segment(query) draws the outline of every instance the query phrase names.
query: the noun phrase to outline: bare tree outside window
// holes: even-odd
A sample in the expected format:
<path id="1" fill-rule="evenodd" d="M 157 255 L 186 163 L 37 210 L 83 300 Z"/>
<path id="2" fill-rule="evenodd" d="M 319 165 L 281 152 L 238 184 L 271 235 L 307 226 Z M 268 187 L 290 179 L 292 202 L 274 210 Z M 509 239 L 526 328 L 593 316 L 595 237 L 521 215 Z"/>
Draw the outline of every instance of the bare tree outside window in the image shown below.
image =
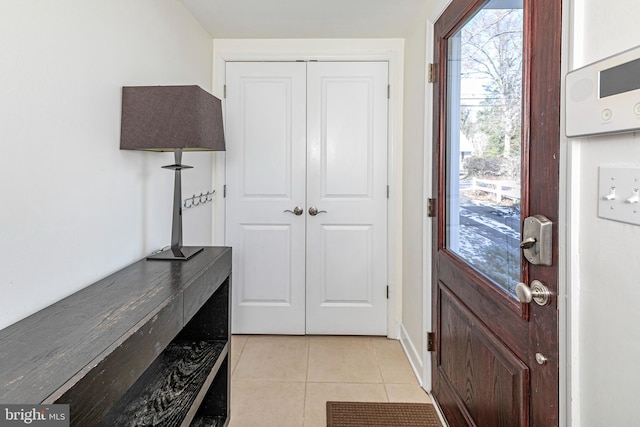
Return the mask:
<path id="1" fill-rule="evenodd" d="M 485 9 L 476 15 L 462 31 L 462 74 L 463 86 L 465 81 L 473 81 L 476 85 L 480 84 L 482 91 L 476 93 L 474 98 L 462 101 L 470 103 L 461 106 L 462 116 L 461 130 L 470 141 L 480 141 L 473 146 L 479 148 L 472 155 L 483 158 L 495 158 L 500 157 L 520 162 L 522 94 L 522 9 Z M 519 180 L 520 168 L 511 168 L 499 171 Z"/>

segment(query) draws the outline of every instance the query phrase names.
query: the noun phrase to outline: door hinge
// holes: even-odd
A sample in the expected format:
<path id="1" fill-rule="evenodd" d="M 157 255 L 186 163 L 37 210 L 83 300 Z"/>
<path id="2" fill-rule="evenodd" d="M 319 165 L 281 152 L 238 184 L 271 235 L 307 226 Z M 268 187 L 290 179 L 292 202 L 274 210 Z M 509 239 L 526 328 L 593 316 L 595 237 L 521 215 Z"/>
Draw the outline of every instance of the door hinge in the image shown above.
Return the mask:
<path id="1" fill-rule="evenodd" d="M 227 184 L 223 185 L 223 198 L 226 198 L 227 186 L 225 185 Z"/>
<path id="2" fill-rule="evenodd" d="M 387 92 L 387 98 L 390 99 L 390 85 L 388 85 Z"/>
<path id="3" fill-rule="evenodd" d="M 435 81 L 435 64 L 431 63 L 428 64 L 427 73 L 427 82 L 430 83 L 434 83 Z"/>
<path id="4" fill-rule="evenodd" d="M 436 215 L 436 199 L 434 198 L 430 198 L 428 199 L 427 200 L 427 217 L 435 217 Z"/>
<path id="5" fill-rule="evenodd" d="M 225 98 L 226 100 L 227 94 L 227 88 L 226 83 L 223 88 L 223 98 Z"/>
<path id="6" fill-rule="evenodd" d="M 431 352 L 435 351 L 435 333 L 433 332 L 428 332 L 427 335 L 427 351 L 430 352 Z"/>
<path id="7" fill-rule="evenodd" d="M 386 298 L 389 299 L 389 287 L 387 284 L 386 289 Z"/>
<path id="8" fill-rule="evenodd" d="M 390 195 L 390 187 L 391 186 L 387 185 L 387 189 L 385 190 L 387 190 L 386 195 L 387 195 L 387 199 L 389 199 Z"/>

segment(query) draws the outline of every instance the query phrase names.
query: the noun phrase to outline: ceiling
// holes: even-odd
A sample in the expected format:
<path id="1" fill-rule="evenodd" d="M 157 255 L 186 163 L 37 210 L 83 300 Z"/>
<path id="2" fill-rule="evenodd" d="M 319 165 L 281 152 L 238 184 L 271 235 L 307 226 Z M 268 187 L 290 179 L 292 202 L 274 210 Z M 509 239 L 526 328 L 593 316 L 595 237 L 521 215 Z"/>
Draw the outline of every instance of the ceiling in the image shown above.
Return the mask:
<path id="1" fill-rule="evenodd" d="M 209 33 L 214 38 L 403 38 L 415 31 L 418 25 L 423 25 L 426 16 L 439 0 L 180 0 L 184 5 Z"/>

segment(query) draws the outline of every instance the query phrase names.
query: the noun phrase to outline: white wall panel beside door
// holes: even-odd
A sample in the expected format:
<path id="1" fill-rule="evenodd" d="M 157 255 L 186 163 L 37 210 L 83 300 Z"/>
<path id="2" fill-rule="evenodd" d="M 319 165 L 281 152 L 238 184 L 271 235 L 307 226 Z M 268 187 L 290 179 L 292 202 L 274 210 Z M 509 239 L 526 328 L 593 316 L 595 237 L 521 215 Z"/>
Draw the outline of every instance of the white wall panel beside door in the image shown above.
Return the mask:
<path id="1" fill-rule="evenodd" d="M 264 333 L 305 334 L 305 215 L 296 215 L 284 211 L 305 206 L 306 158 L 306 68 L 304 63 L 263 63 L 229 62 L 227 66 L 226 131 L 227 146 L 226 159 L 227 211 L 226 218 L 226 244 L 234 248 L 233 270 L 234 274 L 232 321 L 232 333 Z"/>
<path id="2" fill-rule="evenodd" d="M 386 296 L 387 274 L 387 110 L 388 64 L 384 62 L 313 62 L 308 64 L 307 133 L 307 206 L 322 212 L 307 218 L 307 283 L 306 331 L 310 334 L 346 334 L 387 335 L 387 301 Z"/>

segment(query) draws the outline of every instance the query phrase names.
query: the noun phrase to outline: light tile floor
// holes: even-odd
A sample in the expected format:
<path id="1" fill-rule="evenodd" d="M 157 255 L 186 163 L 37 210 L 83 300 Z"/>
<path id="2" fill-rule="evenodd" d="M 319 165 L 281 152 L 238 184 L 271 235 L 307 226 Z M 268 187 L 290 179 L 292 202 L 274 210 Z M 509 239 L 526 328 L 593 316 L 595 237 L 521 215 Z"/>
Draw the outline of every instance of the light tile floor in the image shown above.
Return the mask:
<path id="1" fill-rule="evenodd" d="M 260 336 L 234 335 L 232 339 L 231 358 L 232 379 L 231 390 L 231 427 L 275 426 L 280 427 L 326 427 L 326 400 L 397 402 L 431 402 L 428 394 L 421 389 L 399 342 L 381 337 L 303 336 Z"/>

